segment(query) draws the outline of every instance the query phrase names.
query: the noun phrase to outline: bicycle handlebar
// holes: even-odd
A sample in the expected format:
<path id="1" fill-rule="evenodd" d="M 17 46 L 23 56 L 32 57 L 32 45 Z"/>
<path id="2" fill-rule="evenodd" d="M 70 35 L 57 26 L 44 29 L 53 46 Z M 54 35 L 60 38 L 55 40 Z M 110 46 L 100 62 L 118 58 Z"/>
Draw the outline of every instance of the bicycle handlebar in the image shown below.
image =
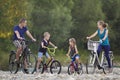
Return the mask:
<path id="1" fill-rule="evenodd" d="M 90 39 L 87 41 L 93 42 L 100 43 L 100 41 L 94 41 Z"/>
<path id="2" fill-rule="evenodd" d="M 33 43 L 35 41 L 31 40 L 27 40 L 24 39 L 20 41 L 24 41 L 27 46 L 29 43 Z"/>
<path id="3" fill-rule="evenodd" d="M 55 56 L 55 52 L 57 48 L 51 48 L 47 47 L 48 52 L 54 56 Z"/>

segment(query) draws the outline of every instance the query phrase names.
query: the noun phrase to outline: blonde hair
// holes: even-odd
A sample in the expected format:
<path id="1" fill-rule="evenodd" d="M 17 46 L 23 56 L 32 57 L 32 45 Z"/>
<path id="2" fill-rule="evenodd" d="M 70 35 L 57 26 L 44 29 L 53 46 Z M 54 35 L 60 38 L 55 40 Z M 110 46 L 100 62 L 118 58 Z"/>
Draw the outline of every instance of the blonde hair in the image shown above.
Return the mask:
<path id="1" fill-rule="evenodd" d="M 102 20 L 99 20 L 101 21 L 96 22 L 104 28 L 108 27 L 108 24 L 106 23 Z"/>
<path id="2" fill-rule="evenodd" d="M 43 36 L 45 37 L 51 34 L 48 32 L 44 32 Z"/>
<path id="3" fill-rule="evenodd" d="M 70 37 L 69 42 L 73 42 L 74 44 L 75 45 L 76 45 L 76 41 L 75 38 L 71 38 Z"/>

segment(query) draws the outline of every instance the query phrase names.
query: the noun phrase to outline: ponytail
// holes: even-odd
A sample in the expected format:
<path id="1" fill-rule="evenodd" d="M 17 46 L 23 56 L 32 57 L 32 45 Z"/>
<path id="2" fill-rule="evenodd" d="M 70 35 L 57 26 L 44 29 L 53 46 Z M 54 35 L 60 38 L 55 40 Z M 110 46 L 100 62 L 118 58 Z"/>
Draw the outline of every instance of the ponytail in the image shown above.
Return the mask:
<path id="1" fill-rule="evenodd" d="M 109 27 L 108 26 L 107 22 L 106 24 L 105 22 L 102 26 L 105 28 Z"/>
<path id="2" fill-rule="evenodd" d="M 100 24 L 103 28 L 107 28 L 108 26 L 108 24 L 101 20 L 97 22 L 99 23 L 97 24 Z"/>

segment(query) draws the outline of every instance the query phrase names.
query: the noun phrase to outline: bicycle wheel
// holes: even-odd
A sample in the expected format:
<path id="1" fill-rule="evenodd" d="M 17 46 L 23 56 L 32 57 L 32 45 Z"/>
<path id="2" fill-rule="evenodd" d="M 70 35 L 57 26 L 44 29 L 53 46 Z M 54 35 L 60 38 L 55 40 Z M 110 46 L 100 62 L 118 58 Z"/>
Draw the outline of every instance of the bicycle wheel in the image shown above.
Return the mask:
<path id="1" fill-rule="evenodd" d="M 33 54 L 29 53 L 31 54 L 27 54 L 25 58 L 23 59 L 22 68 L 23 72 L 26 73 L 25 68 L 26 66 L 27 68 L 27 73 L 32 74 L 34 73 L 36 65 L 36 58 Z"/>
<path id="2" fill-rule="evenodd" d="M 41 62 L 38 69 L 38 72 L 42 74 L 44 73 L 44 66 L 43 62 Z"/>
<path id="3" fill-rule="evenodd" d="M 73 65 L 70 64 L 68 67 L 68 71 L 67 71 L 69 75 L 71 75 L 75 73 L 75 69 Z"/>
<path id="4" fill-rule="evenodd" d="M 96 65 L 95 64 L 96 60 L 94 63 L 93 57 L 94 59 L 94 55 L 91 54 L 87 60 L 86 65 L 86 73 L 89 74 L 89 73 L 92 74 L 95 72 Z"/>
<path id="5" fill-rule="evenodd" d="M 13 52 L 12 51 L 9 57 L 9 69 L 11 73 L 16 74 L 18 71 L 18 64 L 16 62 L 15 64 L 16 54 Z"/>
<path id="6" fill-rule="evenodd" d="M 83 72 L 83 67 L 81 63 L 78 65 L 78 69 L 77 73 L 81 75 Z"/>
<path id="7" fill-rule="evenodd" d="M 59 61 L 55 60 L 51 63 L 50 67 L 50 71 L 53 75 L 53 73 L 60 74 L 61 70 L 61 65 Z"/>
<path id="8" fill-rule="evenodd" d="M 104 56 L 104 61 L 102 65 L 104 69 L 104 70 L 106 73 L 109 72 L 108 62 L 107 61 L 105 57 Z M 114 66 L 113 62 L 113 58 L 112 60 L 110 56 L 111 67 L 113 71 L 113 64 Z"/>

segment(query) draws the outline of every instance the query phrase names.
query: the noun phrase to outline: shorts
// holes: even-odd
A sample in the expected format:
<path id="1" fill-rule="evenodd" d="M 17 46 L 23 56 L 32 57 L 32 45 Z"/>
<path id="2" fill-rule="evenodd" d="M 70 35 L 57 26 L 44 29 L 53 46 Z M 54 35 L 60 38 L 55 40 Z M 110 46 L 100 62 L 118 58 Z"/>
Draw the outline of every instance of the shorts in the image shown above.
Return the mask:
<path id="1" fill-rule="evenodd" d="M 43 57 L 43 53 L 42 52 L 38 52 L 38 58 L 42 58 Z M 45 56 L 48 58 L 50 58 L 50 56 L 46 51 Z"/>
<path id="2" fill-rule="evenodd" d="M 20 47 L 25 48 L 26 47 L 25 42 L 25 41 L 14 40 L 13 43 L 14 44 L 16 48 L 22 48 Z"/>
<path id="3" fill-rule="evenodd" d="M 75 60 L 80 58 L 80 56 L 81 55 L 77 54 L 76 55 L 72 57 L 72 62 L 76 61 Z"/>

